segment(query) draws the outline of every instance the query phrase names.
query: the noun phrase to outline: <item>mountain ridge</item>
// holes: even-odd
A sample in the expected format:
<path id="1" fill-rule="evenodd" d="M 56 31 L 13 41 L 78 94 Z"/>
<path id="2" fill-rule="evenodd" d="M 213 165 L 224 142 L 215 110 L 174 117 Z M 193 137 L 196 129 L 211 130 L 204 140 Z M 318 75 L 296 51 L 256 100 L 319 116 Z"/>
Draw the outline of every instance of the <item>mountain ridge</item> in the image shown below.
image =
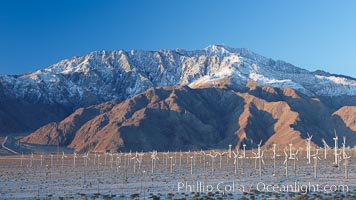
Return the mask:
<path id="1" fill-rule="evenodd" d="M 347 100 L 349 105 L 353 105 L 352 101 L 356 96 L 356 81 L 346 76 L 333 75 L 326 72 L 312 72 L 295 66 L 289 63 L 264 57 L 244 48 L 234 48 L 223 45 L 211 45 L 203 49 L 187 51 L 183 49 L 151 51 L 137 50 L 129 50 L 95 51 L 83 56 L 78 56 L 63 60 L 44 69 L 21 75 L 0 75 L 0 133 L 27 132 L 33 131 L 50 122 L 59 122 L 80 107 L 86 107 L 114 100 L 121 102 L 149 89 L 154 87 L 188 85 L 193 88 L 220 83 L 223 79 L 229 88 L 244 89 L 249 80 L 253 80 L 259 85 L 264 85 L 278 88 L 283 87 L 291 88 L 311 97 L 329 99 L 324 103 L 329 103 L 336 107 L 342 107 L 345 103 L 341 99 Z"/>
<path id="2" fill-rule="evenodd" d="M 354 112 L 356 106 L 350 107 L 344 107 L 337 111 L 329 107 L 322 102 L 288 88 L 274 88 L 267 86 L 262 87 L 250 81 L 245 92 L 234 91 L 223 85 L 219 87 L 211 87 L 191 88 L 187 86 L 171 86 L 152 88 L 120 103 L 116 103 L 105 112 L 98 113 L 80 125 L 72 132 L 73 136 L 66 138 L 67 143 L 59 143 L 54 139 L 65 137 L 63 133 L 68 131 L 68 122 L 72 124 L 74 116 L 82 118 L 87 116 L 81 114 L 81 109 L 57 124 L 49 124 L 39 129 L 21 141 L 39 144 L 65 145 L 77 151 L 96 151 L 103 152 L 110 151 L 114 152 L 119 151 L 139 150 L 149 151 L 156 149 L 162 151 L 175 151 L 180 150 L 225 148 L 230 143 L 236 148 L 241 148 L 242 144 L 247 144 L 249 149 L 255 147 L 262 139 L 263 145 L 270 146 L 275 143 L 287 147 L 292 140 L 295 147 L 304 147 L 307 131 L 314 136 L 312 141 L 314 145 L 322 146 L 322 138 L 331 146 L 333 142 L 332 138 L 334 131 L 331 127 L 335 126 L 340 137 L 344 136 L 348 138 L 346 146 L 355 146 L 356 136 L 353 122 L 350 118 L 350 113 Z M 347 122 L 347 126 L 335 115 L 344 116 Z M 46 141 L 51 138 L 51 142 Z M 319 114 L 315 115 L 316 110 Z"/>

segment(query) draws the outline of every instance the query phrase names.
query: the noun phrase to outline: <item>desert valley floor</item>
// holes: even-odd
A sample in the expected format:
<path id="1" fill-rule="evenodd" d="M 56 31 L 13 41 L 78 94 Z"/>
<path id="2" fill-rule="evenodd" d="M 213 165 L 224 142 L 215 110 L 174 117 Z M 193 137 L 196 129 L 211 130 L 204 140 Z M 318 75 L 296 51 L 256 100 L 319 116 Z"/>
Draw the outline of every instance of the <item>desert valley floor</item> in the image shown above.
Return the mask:
<path id="1" fill-rule="evenodd" d="M 352 157 L 347 160 L 347 179 L 345 175 L 345 160 L 340 160 L 340 167 L 333 166 L 334 159 L 333 150 L 329 148 L 326 159 L 323 151 L 319 151 L 319 159 L 311 158 L 310 165 L 306 156 L 308 152 L 302 151 L 298 153 L 298 160 L 291 157 L 286 158 L 283 150 L 277 151 L 274 170 L 273 151 L 267 150 L 256 159 L 257 150 L 247 151 L 244 157 L 241 151 L 239 155 L 232 154 L 230 159 L 227 152 L 217 151 L 165 152 L 124 153 L 112 154 L 95 153 L 85 154 L 71 154 L 59 152 L 51 154 L 32 154 L 0 157 L 0 199 L 61 199 L 65 198 L 84 199 L 335 199 L 356 199 L 356 180 L 355 149 L 348 149 L 347 154 Z M 317 173 L 315 179 L 315 160 Z"/>

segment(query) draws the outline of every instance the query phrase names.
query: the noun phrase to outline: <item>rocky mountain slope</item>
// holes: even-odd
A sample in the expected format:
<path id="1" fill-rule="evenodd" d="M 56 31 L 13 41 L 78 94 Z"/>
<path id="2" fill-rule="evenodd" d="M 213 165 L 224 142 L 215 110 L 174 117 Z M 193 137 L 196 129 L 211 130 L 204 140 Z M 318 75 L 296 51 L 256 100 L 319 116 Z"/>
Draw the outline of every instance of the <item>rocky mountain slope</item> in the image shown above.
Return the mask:
<path id="1" fill-rule="evenodd" d="M 274 143 L 286 146 L 291 142 L 296 146 L 305 146 L 305 140 L 308 132 L 313 135 L 313 143 L 320 145 L 323 137 L 331 146 L 333 133 L 335 127 L 340 136 L 348 137 L 347 145 L 356 145 L 356 133 L 345 125 L 343 120 L 333 114 L 334 110 L 319 100 L 308 96 L 289 88 L 275 88 L 267 86 L 259 86 L 255 81 L 250 81 L 244 88 L 244 92 L 234 90 L 223 84 L 213 87 L 202 87 L 193 89 L 187 86 L 165 87 L 153 88 L 109 108 L 103 105 L 98 106 L 108 108 L 106 112 L 97 112 L 96 116 L 88 118 L 81 108 L 60 123 L 51 123 L 39 129 L 27 137 L 23 139 L 24 142 L 57 145 L 66 145 L 78 151 L 85 151 L 92 150 L 96 151 L 143 150 L 175 150 L 224 148 L 231 143 L 238 149 L 245 142 L 249 148 L 255 147 L 262 140 L 264 145 L 270 145 Z M 68 130 L 68 123 L 75 124 L 70 130 L 70 134 L 65 134 Z M 83 123 L 74 123 L 72 118 L 76 118 Z"/>
<path id="2" fill-rule="evenodd" d="M 22 75 L 0 75 L 0 133 L 23 132 L 32 131 L 47 123 L 60 120 L 72 113 L 75 109 L 113 100 L 121 101 L 129 98 L 152 87 L 163 86 L 189 85 L 193 87 L 204 85 L 229 77 L 229 84 L 237 88 L 245 85 L 249 80 L 253 80 L 259 84 L 276 87 L 288 87 L 312 97 L 331 97 L 331 104 L 335 102 L 335 97 L 356 96 L 356 80 L 350 77 L 330 74 L 322 71 L 311 72 L 294 66 L 283 61 L 277 61 L 261 56 L 246 49 L 231 48 L 223 45 L 212 45 L 204 49 L 189 51 L 181 49 L 171 50 L 149 51 L 134 50 L 128 51 L 97 51 L 84 56 L 67 59 L 42 70 Z M 342 102 L 336 105 L 343 106 Z"/>
<path id="3" fill-rule="evenodd" d="M 5 135 L 18 132 L 34 132 L 22 141 L 27 142 L 45 144 L 57 144 L 74 148 L 79 151 L 96 150 L 164 150 L 192 149 L 225 147 L 229 143 L 233 143 L 238 148 L 243 141 L 253 148 L 261 139 L 266 146 L 273 143 L 303 145 L 307 132 L 314 135 L 313 142 L 320 146 L 322 137 L 331 145 L 334 128 L 341 136 L 348 136 L 348 145 L 355 145 L 356 78 L 340 75 L 336 75 L 321 71 L 310 72 L 285 62 L 266 58 L 246 49 L 233 48 L 221 45 L 212 45 L 201 50 L 186 51 L 182 49 L 153 51 L 132 50 L 128 51 L 97 51 L 84 56 L 70 58 L 36 72 L 20 75 L 0 75 L 0 134 Z"/>

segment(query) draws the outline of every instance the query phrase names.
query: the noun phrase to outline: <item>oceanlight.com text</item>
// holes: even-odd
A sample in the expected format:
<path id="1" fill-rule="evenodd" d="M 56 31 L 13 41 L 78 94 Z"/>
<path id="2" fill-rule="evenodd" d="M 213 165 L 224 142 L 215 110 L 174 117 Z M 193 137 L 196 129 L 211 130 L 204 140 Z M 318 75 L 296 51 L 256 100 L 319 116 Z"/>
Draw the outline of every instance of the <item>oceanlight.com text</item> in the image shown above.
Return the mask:
<path id="1" fill-rule="evenodd" d="M 210 192 L 233 193 L 239 193 L 248 192 L 252 190 L 256 190 L 260 192 L 274 192 L 278 193 L 295 192 L 301 193 L 305 194 L 309 192 L 323 193 L 344 192 L 349 192 L 349 185 L 322 184 L 314 183 L 305 183 L 297 182 L 282 184 L 276 184 L 260 182 L 256 183 L 246 184 L 239 182 L 224 182 L 224 181 L 213 183 L 209 183 L 201 181 L 197 181 L 195 182 L 177 182 L 177 192 L 200 192 L 206 193 Z"/>

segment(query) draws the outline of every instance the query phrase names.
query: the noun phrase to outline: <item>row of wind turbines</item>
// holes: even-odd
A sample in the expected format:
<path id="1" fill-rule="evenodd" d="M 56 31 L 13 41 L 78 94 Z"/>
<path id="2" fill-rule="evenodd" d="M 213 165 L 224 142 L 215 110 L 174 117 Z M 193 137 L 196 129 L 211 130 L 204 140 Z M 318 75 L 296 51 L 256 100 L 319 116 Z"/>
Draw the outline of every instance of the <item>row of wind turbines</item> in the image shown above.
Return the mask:
<path id="1" fill-rule="evenodd" d="M 211 174 L 214 175 L 216 168 L 221 169 L 224 161 L 228 166 L 233 165 L 235 177 L 239 175 L 239 169 L 244 175 L 244 163 L 253 158 L 256 171 L 258 165 L 258 176 L 262 177 L 265 164 L 264 159 L 272 159 L 273 163 L 273 176 L 277 175 L 277 158 L 282 156 L 278 154 L 277 145 L 273 143 L 272 156 L 264 156 L 265 150 L 261 150 L 262 140 L 257 147 L 257 151 L 252 151 L 252 156 L 247 157 L 246 150 L 246 144 L 242 145 L 242 150 L 232 150 L 232 145 L 229 145 L 228 151 L 209 151 L 165 152 L 156 152 L 158 151 L 147 152 L 109 153 L 111 152 L 102 153 L 92 152 L 94 153 L 87 152 L 83 154 L 79 154 L 75 152 L 71 155 L 63 153 L 56 156 L 56 162 L 53 160 L 55 155 L 51 154 L 49 156 L 39 155 L 40 167 L 44 167 L 45 159 L 48 160 L 47 168 L 55 169 L 55 162 L 59 168 L 64 169 L 65 163 L 68 165 L 68 159 L 72 159 L 72 166 L 74 169 L 78 167 L 78 159 L 82 159 L 82 167 L 86 168 L 93 167 L 100 169 L 104 167 L 112 169 L 116 168 L 118 170 L 121 168 L 132 169 L 134 174 L 139 171 L 142 171 L 143 164 L 150 165 L 150 170 L 144 170 L 144 172 L 149 171 L 153 174 L 162 169 L 157 167 L 158 164 L 162 165 L 172 173 L 178 168 L 189 167 L 191 175 L 197 170 L 197 163 L 201 165 L 205 173 L 211 166 Z M 316 149 L 312 155 L 311 137 L 308 133 L 306 144 L 306 164 L 311 165 L 313 159 L 313 171 L 314 178 L 318 178 L 318 160 L 321 160 L 319 151 L 324 150 L 324 159 L 327 160 L 327 154 L 330 148 L 323 139 L 324 146 L 323 149 Z M 344 136 L 341 150 L 338 147 L 338 137 L 335 133 L 334 141 L 335 141 L 333 166 L 339 169 L 342 160 L 344 167 L 344 178 L 348 180 L 348 164 L 351 157 L 346 151 L 346 139 Z M 289 177 L 289 166 L 291 162 L 296 175 L 296 162 L 300 160 L 301 149 L 294 149 L 293 144 L 289 144 L 289 148 L 283 149 L 284 157 L 283 166 L 285 170 L 284 176 Z M 34 154 L 29 155 L 29 168 L 34 167 L 34 160 Z M 21 167 L 24 167 L 24 155 L 22 154 L 20 160 Z M 225 162 L 223 157 L 226 157 Z"/>

